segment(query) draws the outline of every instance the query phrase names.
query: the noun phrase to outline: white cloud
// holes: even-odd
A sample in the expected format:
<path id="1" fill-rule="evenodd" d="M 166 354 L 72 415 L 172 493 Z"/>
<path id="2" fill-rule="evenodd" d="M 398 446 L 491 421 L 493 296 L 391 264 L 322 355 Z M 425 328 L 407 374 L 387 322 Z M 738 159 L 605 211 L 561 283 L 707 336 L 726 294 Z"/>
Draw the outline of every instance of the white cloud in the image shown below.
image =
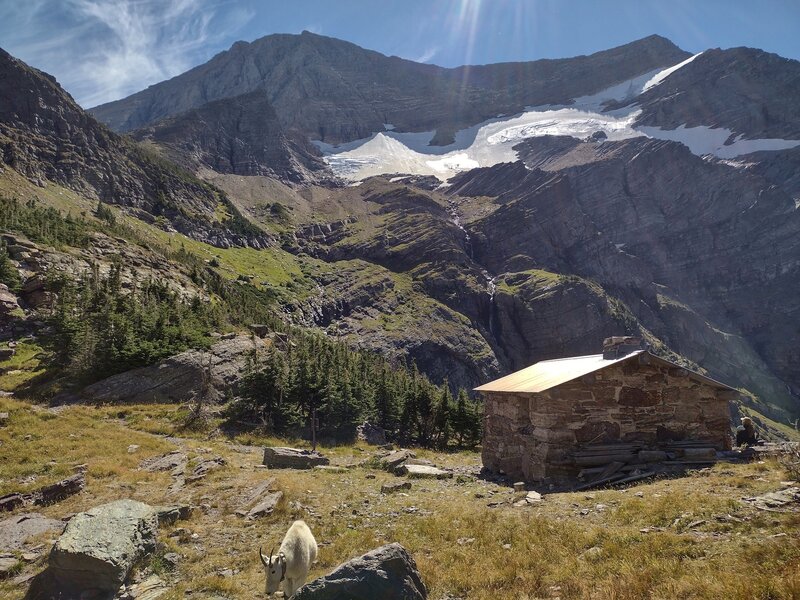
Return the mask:
<path id="1" fill-rule="evenodd" d="M 208 49 L 224 42 L 252 18 L 252 12 L 219 0 L 69 0 L 62 1 L 29 0 L 26 8 L 13 9 L 9 15 L 17 25 L 25 22 L 26 30 L 12 35 L 9 50 L 37 68 L 53 73 L 82 106 L 89 107 L 126 96 L 145 87 L 174 76 L 207 59 Z"/>
<path id="2" fill-rule="evenodd" d="M 426 63 L 433 59 L 440 50 L 441 48 L 438 46 L 431 46 L 426 49 L 420 54 L 418 56 L 412 57 L 409 60 L 420 63 Z"/>

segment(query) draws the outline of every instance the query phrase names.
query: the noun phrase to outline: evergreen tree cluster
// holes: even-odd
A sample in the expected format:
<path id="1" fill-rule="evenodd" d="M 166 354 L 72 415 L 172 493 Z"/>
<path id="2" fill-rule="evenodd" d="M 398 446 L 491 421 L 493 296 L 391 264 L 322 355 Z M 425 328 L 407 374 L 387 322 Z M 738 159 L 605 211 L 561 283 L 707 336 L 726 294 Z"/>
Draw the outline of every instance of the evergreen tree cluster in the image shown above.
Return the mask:
<path id="1" fill-rule="evenodd" d="M 132 289 L 123 289 L 121 265 L 115 264 L 107 275 L 101 275 L 96 268 L 77 281 L 61 276 L 48 282 L 48 288 L 56 293 L 57 302 L 50 318 L 52 329 L 51 343 L 58 365 L 71 381 L 89 383 L 133 368 L 148 365 L 189 348 L 207 347 L 210 342 L 209 332 L 225 325 L 224 313 L 215 306 L 200 299 L 185 300 L 163 283 L 151 280 L 135 282 Z"/>
<path id="2" fill-rule="evenodd" d="M 97 221 L 66 215 L 36 203 L 0 198 L 0 228 L 21 233 L 34 241 L 57 246 L 87 247 L 95 231 L 117 236 L 156 250 L 166 258 L 183 265 L 188 275 L 212 300 L 186 299 L 165 283 L 150 279 L 142 280 L 118 262 L 104 275 L 95 267 L 76 281 L 64 275 L 49 279 L 47 286 L 56 299 L 48 317 L 52 332 L 48 341 L 54 355 L 53 374 L 69 383 L 84 385 L 130 369 L 151 364 L 187 349 L 209 347 L 212 332 L 260 323 L 274 332 L 275 342 L 267 356 L 252 362 L 231 412 L 235 418 L 260 422 L 273 433 L 309 435 L 312 414 L 316 416 L 318 437 L 336 442 L 354 439 L 357 425 L 366 419 L 384 428 L 389 438 L 402 443 L 441 448 L 475 445 L 481 437 L 481 408 L 462 389 L 454 398 L 448 385 L 435 386 L 413 366 L 394 364 L 377 355 L 351 349 L 346 344 L 306 330 L 288 327 L 278 316 L 275 292 L 259 289 L 248 282 L 228 280 L 185 248 L 154 247 L 133 229 L 122 223 L 108 207 L 99 203 L 94 212 Z M 0 280 L 13 288 L 19 284 L 18 275 L 3 246 L 0 250 Z"/>
<path id="3" fill-rule="evenodd" d="M 355 438 L 357 424 L 367 420 L 385 429 L 389 438 L 399 442 L 444 449 L 452 445 L 471 446 L 480 440 L 482 415 L 478 404 L 462 389 L 454 399 L 448 385 L 438 386 L 433 384 L 413 366 L 394 364 L 375 354 L 352 350 L 344 342 L 335 341 L 318 334 L 295 332 L 288 337 L 279 337 L 267 356 L 251 366 L 240 390 L 241 397 L 234 408 L 238 417 L 257 421 L 276 434 L 309 435 L 312 417 L 316 414 L 318 438 L 332 441 L 349 441 Z"/>
<path id="4" fill-rule="evenodd" d="M 0 197 L 0 229 L 19 232 L 34 241 L 58 247 L 65 245 L 76 247 L 86 247 L 89 242 L 90 225 L 83 218 L 75 218 L 70 215 L 64 216 L 56 209 L 40 205 L 31 199 L 26 202 Z"/>

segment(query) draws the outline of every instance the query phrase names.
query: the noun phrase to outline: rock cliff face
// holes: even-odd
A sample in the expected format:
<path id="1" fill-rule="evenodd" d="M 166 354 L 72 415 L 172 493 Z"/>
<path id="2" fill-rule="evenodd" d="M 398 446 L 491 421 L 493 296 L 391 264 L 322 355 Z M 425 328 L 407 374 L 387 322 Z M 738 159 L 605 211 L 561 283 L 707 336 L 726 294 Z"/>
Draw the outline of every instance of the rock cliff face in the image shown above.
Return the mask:
<path id="1" fill-rule="evenodd" d="M 726 366 L 703 350 L 712 340 L 734 359 L 733 364 L 764 360 L 773 374 L 773 384 L 756 385 L 763 395 L 779 400 L 786 409 L 795 405 L 789 392 L 780 389 L 780 379 L 797 389 L 791 346 L 799 315 L 796 301 L 799 247 L 794 234 L 800 225 L 793 198 L 761 177 L 726 165 L 702 160 L 677 143 L 637 139 L 599 144 L 543 138 L 525 143 L 521 149 L 525 161 L 544 170 L 518 171 L 516 182 L 506 178 L 506 192 L 497 198 L 498 209 L 470 225 L 475 259 L 493 272 L 535 268 L 591 278 L 630 307 L 633 315 L 675 350 L 714 369 L 735 383 L 743 376 L 734 365 Z M 489 193 L 494 180 L 489 169 L 459 178 L 457 185 L 473 194 Z M 676 334 L 686 322 L 704 322 L 705 334 L 698 336 Z M 714 330 L 727 332 L 723 342 Z M 510 167 L 499 166 L 495 168 L 508 174 Z"/>
<path id="2" fill-rule="evenodd" d="M 226 202 L 216 191 L 177 166 L 108 129 L 82 110 L 52 77 L 28 66 L 0 49 L 0 162 L 43 186 L 48 180 L 73 189 L 86 197 L 129 207 L 134 213 L 147 218 L 162 216 L 168 219 L 176 229 L 194 237 L 220 245 L 231 244 L 264 246 L 270 242 L 257 230 L 234 233 L 213 219 L 218 204 Z"/>
<path id="3" fill-rule="evenodd" d="M 735 48 L 727 50 L 713 49 L 704 52 L 690 63 L 670 75 L 661 83 L 636 98 L 637 105 L 643 110 L 636 123 L 670 129 L 685 125 L 689 127 L 702 125 L 714 128 L 724 127 L 749 139 L 762 138 L 800 139 L 800 109 L 796 101 L 800 93 L 800 62 L 752 48 Z"/>
<path id="4" fill-rule="evenodd" d="M 433 144 L 449 144 L 455 131 L 501 114 L 521 111 L 525 106 L 567 102 L 574 97 L 589 93 L 657 68 L 670 66 L 690 56 L 664 38 L 654 36 L 592 55 L 565 59 L 464 67 L 448 69 L 387 56 L 338 40 L 305 32 L 299 35 L 271 35 L 250 43 L 239 42 L 207 63 L 129 97 L 91 109 L 96 117 L 118 131 L 129 131 L 219 99 L 264 89 L 283 126 L 310 138 L 335 143 L 364 138 L 390 124 L 402 131 L 439 130 Z"/>
<path id="5" fill-rule="evenodd" d="M 333 179 L 325 163 L 318 157 L 316 148 L 296 135 L 290 136 L 285 133 L 263 89 L 232 98 L 214 101 L 133 133 L 135 139 L 152 141 L 168 149 L 173 158 L 193 170 L 202 165 L 220 173 L 268 176 L 286 183 L 315 183 Z"/>

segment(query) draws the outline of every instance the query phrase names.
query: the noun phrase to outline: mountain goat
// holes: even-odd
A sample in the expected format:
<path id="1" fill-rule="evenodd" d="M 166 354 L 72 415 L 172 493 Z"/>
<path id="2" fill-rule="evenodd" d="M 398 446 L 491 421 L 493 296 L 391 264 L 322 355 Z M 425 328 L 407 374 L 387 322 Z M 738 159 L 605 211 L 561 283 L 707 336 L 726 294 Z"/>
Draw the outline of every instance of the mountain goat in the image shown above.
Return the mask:
<path id="1" fill-rule="evenodd" d="M 273 551 L 266 559 L 260 547 L 259 552 L 260 558 L 266 570 L 266 594 L 269 596 L 277 591 L 281 583 L 283 584 L 284 597 L 288 599 L 304 584 L 310 568 L 317 555 L 317 543 L 310 529 L 304 521 L 298 519 L 291 526 L 284 537 L 277 555 L 273 557 Z"/>

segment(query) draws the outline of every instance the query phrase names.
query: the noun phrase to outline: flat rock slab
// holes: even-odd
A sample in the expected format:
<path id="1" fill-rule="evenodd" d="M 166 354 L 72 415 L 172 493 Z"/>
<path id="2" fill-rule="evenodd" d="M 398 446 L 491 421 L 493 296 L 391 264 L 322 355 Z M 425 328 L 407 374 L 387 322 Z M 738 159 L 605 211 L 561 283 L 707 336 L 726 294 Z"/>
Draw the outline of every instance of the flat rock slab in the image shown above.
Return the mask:
<path id="1" fill-rule="evenodd" d="M 314 467 L 314 471 L 318 471 L 332 473 L 346 473 L 350 471 L 347 467 L 330 465 L 318 465 Z"/>
<path id="2" fill-rule="evenodd" d="M 313 452 L 308 450 L 302 450 L 286 447 L 264 447 L 264 453 L 263 464 L 270 468 L 281 468 L 310 469 L 319 465 L 328 465 L 330 461 L 328 458 L 317 452 Z"/>
<path id="3" fill-rule="evenodd" d="M 49 559 L 49 569 L 56 582 L 62 589 L 81 592 L 88 591 L 109 592 L 118 590 L 125 580 L 134 564 L 155 549 L 158 523 L 156 510 L 146 504 L 131 500 L 118 500 L 75 515 L 69 522 L 65 530 L 52 549 Z"/>
<path id="4" fill-rule="evenodd" d="M 25 545 L 28 539 L 49 532 L 61 532 L 64 528 L 64 523 L 59 520 L 51 519 L 37 513 L 30 513 L 17 515 L 0 521 L 0 551 L 8 551 L 21 550 Z"/>
<path id="5" fill-rule="evenodd" d="M 379 463 L 382 468 L 393 473 L 410 459 L 415 458 L 414 453 L 405 449 L 401 449 L 392 452 L 380 458 Z"/>
<path id="6" fill-rule="evenodd" d="M 205 477 L 210 472 L 226 465 L 226 461 L 221 457 L 212 457 L 214 458 L 203 459 L 196 463 L 190 475 L 185 477 L 185 482 L 189 483 L 197 481 Z"/>
<path id="7" fill-rule="evenodd" d="M 760 496 L 743 499 L 744 501 L 753 504 L 757 509 L 774 512 L 791 512 L 800 511 L 800 487 L 789 487 L 782 490 L 765 494 Z"/>
<path id="8" fill-rule="evenodd" d="M 445 471 L 436 467 L 425 465 L 406 464 L 398 469 L 398 473 L 406 475 L 411 478 L 447 479 L 453 477 L 453 472 Z"/>
<path id="9" fill-rule="evenodd" d="M 329 574 L 308 583 L 300 588 L 293 596 L 293 600 L 426 600 L 427 592 L 413 559 L 400 544 L 394 543 L 376 549 L 342 564 Z"/>
<path id="10" fill-rule="evenodd" d="M 272 513 L 283 496 L 283 492 L 277 491 L 265 495 L 246 515 L 246 519 L 252 520 L 266 516 Z"/>
<path id="11" fill-rule="evenodd" d="M 76 474 L 51 485 L 43 487 L 34 493 L 34 504 L 46 505 L 53 503 L 80 492 L 85 488 L 86 483 L 85 476 L 85 472 L 82 471 Z"/>
<path id="12" fill-rule="evenodd" d="M 186 454 L 179 450 L 176 450 L 160 456 L 150 458 L 145 460 L 140 463 L 140 468 L 149 472 L 168 471 L 172 471 L 179 468 L 184 470 L 188 459 Z"/>

